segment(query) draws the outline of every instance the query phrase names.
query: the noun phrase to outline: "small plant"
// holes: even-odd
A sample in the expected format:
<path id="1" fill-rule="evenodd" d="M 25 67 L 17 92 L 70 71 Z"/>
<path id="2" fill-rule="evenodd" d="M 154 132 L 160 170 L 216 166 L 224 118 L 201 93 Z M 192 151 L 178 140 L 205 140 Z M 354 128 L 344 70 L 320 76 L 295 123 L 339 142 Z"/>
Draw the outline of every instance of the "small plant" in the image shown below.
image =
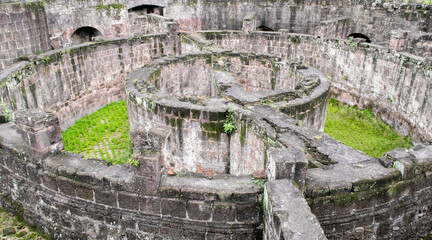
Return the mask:
<path id="1" fill-rule="evenodd" d="M 253 183 L 257 185 L 262 188 L 266 187 L 265 186 L 265 184 L 267 180 L 265 179 L 258 179 L 254 177 L 252 177 L 250 181 L 249 182 L 249 183 Z"/>
<path id="2" fill-rule="evenodd" d="M 139 165 L 139 161 L 137 160 L 130 159 L 128 160 L 130 164 L 136 167 L 140 166 Z"/>
<path id="3" fill-rule="evenodd" d="M 227 111 L 227 115 L 223 126 L 224 128 L 224 132 L 229 135 L 231 135 L 231 134 L 236 128 L 232 118 L 232 114 L 233 112 L 231 108 L 229 107 Z"/>
<path id="4" fill-rule="evenodd" d="M 304 120 L 299 120 L 297 123 L 298 126 L 301 127 L 302 127 L 304 122 L 302 121 Z"/>
<path id="5" fill-rule="evenodd" d="M 44 57 L 45 66 L 46 65 L 48 65 L 51 59 L 49 56 L 48 56 Z"/>
<path id="6" fill-rule="evenodd" d="M 0 119 L 2 114 L 2 117 L 3 115 L 4 121 L 8 122 L 12 120 L 12 111 L 5 102 L 0 102 Z"/>
<path id="7" fill-rule="evenodd" d="M 349 39 L 349 45 L 352 47 L 356 47 L 357 45 L 358 44 L 354 41 L 354 37 L 350 36 Z"/>

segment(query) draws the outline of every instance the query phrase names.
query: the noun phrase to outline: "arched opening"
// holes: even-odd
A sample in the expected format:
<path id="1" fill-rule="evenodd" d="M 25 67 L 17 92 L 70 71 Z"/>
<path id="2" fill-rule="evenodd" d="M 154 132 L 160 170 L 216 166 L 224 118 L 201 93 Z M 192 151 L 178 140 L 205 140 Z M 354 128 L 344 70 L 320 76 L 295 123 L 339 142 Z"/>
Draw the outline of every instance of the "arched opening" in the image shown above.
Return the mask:
<path id="1" fill-rule="evenodd" d="M 155 14 L 163 16 L 163 7 L 155 5 L 141 5 L 128 9 L 129 14 L 130 13 L 136 13 L 141 15 L 146 14 Z"/>
<path id="2" fill-rule="evenodd" d="M 255 30 L 259 31 L 263 31 L 274 32 L 274 30 L 266 26 L 260 26 Z"/>
<path id="3" fill-rule="evenodd" d="M 371 42 L 370 38 L 363 34 L 359 33 L 353 33 L 349 35 L 348 38 L 349 40 L 352 36 L 352 38 L 357 39 L 364 39 L 366 43 L 371 43 Z"/>
<path id="4" fill-rule="evenodd" d="M 101 32 L 98 30 L 92 27 L 80 27 L 73 33 L 71 37 L 73 45 L 80 44 L 87 42 L 93 41 L 95 37 L 101 37 L 103 36 Z"/>

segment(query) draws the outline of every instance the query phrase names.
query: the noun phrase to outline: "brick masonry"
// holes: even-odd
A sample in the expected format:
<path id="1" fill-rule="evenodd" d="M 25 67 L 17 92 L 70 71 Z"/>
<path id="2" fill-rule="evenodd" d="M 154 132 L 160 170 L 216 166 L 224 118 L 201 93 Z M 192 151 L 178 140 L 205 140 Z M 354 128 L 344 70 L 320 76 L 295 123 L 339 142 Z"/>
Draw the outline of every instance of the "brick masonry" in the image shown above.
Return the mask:
<path id="1" fill-rule="evenodd" d="M 0 78 L 3 84 L 0 88 L 2 101 L 9 103 L 11 109 L 32 108 L 49 108 L 56 112 L 59 118 L 62 129 L 66 129 L 78 119 L 101 108 L 108 103 L 124 99 L 123 81 L 127 72 L 150 61 L 151 57 L 166 54 L 176 54 L 180 49 L 176 37 L 163 34 L 127 39 L 123 39 L 83 45 L 79 47 L 56 50 L 39 55 L 35 61 L 24 63 L 26 65 L 16 72 L 12 70 L 3 72 Z"/>
<path id="2" fill-rule="evenodd" d="M 0 5 L 0 72 L 6 69 L 17 61 L 18 58 L 24 55 L 35 54 L 39 51 L 45 51 L 51 49 L 49 42 L 48 28 L 47 23 L 46 16 L 43 4 L 36 2 L 29 4 L 23 4 L 19 3 Z"/>
<path id="3" fill-rule="evenodd" d="M 397 131 L 404 135 L 410 135 L 417 141 L 423 141 L 427 142 L 432 140 L 431 124 L 432 114 L 430 96 L 431 89 L 429 80 L 432 73 L 427 59 L 407 54 L 392 51 L 375 45 L 363 43 L 358 44 L 345 41 L 330 39 L 324 39 L 306 35 L 299 35 L 284 33 L 253 33 L 246 36 L 236 32 L 204 32 L 205 37 L 222 47 L 236 51 L 253 52 L 264 54 L 274 54 L 288 60 L 299 61 L 317 68 L 330 79 L 335 94 L 341 100 L 364 107 L 370 107 L 374 113 L 380 114 L 382 118 L 394 126 Z M 263 43 L 268 47 L 262 48 Z"/>

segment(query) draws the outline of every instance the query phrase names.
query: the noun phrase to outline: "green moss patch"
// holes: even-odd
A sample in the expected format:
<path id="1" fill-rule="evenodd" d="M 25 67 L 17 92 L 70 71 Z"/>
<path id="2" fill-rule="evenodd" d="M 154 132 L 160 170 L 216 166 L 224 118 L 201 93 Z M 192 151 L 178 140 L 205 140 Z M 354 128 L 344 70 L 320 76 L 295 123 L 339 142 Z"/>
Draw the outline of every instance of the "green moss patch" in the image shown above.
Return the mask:
<path id="1" fill-rule="evenodd" d="M 331 99 L 328 106 L 325 127 L 324 131 L 332 137 L 351 147 L 355 148 L 367 154 L 372 157 L 381 157 L 386 152 L 398 148 L 408 148 L 412 146 L 410 138 L 402 137 L 395 132 L 390 125 L 375 116 L 369 109 L 361 110 L 355 106 L 351 106 L 339 103 L 336 99 Z"/>
<path id="2" fill-rule="evenodd" d="M 50 239 L 38 230 L 30 226 L 14 217 L 10 216 L 7 212 L 0 209 L 0 239 L 8 239 L 37 240 Z"/>
<path id="3" fill-rule="evenodd" d="M 106 105 L 105 107 L 92 114 L 82 118 L 79 120 L 71 127 L 62 133 L 66 151 L 69 151 L 82 154 L 86 158 L 95 158 L 107 160 L 115 164 L 129 163 L 132 152 L 132 144 L 129 135 L 129 124 L 127 110 L 125 101 L 121 101 Z"/>

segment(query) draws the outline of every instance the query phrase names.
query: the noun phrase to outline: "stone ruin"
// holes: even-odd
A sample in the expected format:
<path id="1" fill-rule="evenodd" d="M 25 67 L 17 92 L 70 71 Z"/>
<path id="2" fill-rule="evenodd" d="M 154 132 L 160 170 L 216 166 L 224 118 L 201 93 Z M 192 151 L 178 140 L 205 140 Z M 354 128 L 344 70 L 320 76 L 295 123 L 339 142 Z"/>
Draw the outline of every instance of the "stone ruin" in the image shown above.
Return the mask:
<path id="1" fill-rule="evenodd" d="M 416 239 L 432 236 L 432 100 L 432 43 L 431 6 L 412 3 L 371 1 L 212 1 L 172 0 L 62 1 L 53 0 L 45 2 L 0 2 L 0 97 L 1 101 L 0 148 L 0 206 L 17 215 L 55 239 Z M 105 160 L 84 159 L 79 155 L 64 151 L 61 133 L 77 120 L 109 103 L 126 98 L 130 125 L 130 135 L 134 149 L 133 159 L 139 161 L 139 165 L 111 165 Z M 416 145 L 410 149 L 396 149 L 388 152 L 381 158 L 374 158 L 347 146 L 323 133 L 327 100 L 332 95 L 344 102 L 370 108 L 402 134 L 412 137 Z M 236 129 L 230 134 L 225 133 L 223 125 L 229 114 Z"/>

